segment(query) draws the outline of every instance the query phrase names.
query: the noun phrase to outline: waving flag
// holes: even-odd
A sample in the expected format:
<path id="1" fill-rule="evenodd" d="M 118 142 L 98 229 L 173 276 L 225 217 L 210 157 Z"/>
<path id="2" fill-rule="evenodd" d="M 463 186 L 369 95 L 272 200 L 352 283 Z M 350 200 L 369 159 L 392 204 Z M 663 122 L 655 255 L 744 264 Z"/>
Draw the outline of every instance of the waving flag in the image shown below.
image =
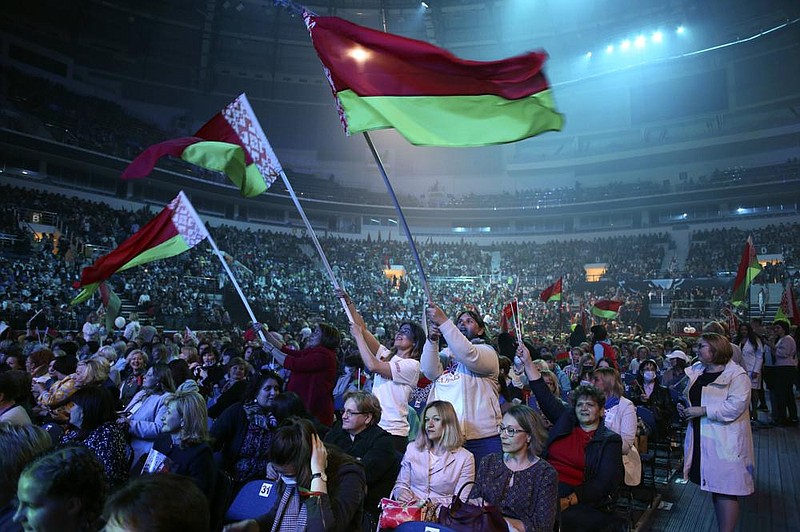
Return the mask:
<path id="1" fill-rule="evenodd" d="M 800 315 L 794 293 L 792 282 L 790 281 L 787 285 L 781 299 L 780 305 L 776 312 L 774 321 L 787 321 L 795 325 L 800 326 Z"/>
<path id="2" fill-rule="evenodd" d="M 518 326 L 519 316 L 518 301 L 515 299 L 503 307 L 500 319 L 500 327 L 502 332 L 507 332 L 512 329 L 518 334 Z"/>
<path id="3" fill-rule="evenodd" d="M 560 301 L 562 298 L 562 277 L 558 277 L 560 278 L 553 284 L 540 293 L 540 300 L 544 302 L 556 301 Z"/>
<path id="4" fill-rule="evenodd" d="M 249 197 L 257 196 L 267 190 L 280 174 L 282 169 L 255 115 L 245 94 L 241 94 L 197 131 L 193 137 L 186 137 L 169 140 L 149 147 L 126 168 L 122 175 L 123 179 L 146 177 L 152 171 L 160 158 L 169 155 L 179 158 L 197 166 L 222 172 L 240 188 L 242 196 Z"/>
<path id="5" fill-rule="evenodd" d="M 758 261 L 752 239 L 752 237 L 748 236 L 739 265 L 733 287 L 733 293 L 731 301 L 732 305 L 738 307 L 746 305 L 746 296 L 753 279 L 762 271 L 762 267 Z"/>
<path id="6" fill-rule="evenodd" d="M 591 308 L 591 313 L 594 315 L 604 319 L 613 319 L 618 316 L 620 308 L 624 302 L 611 300 L 597 300 Z"/>
<path id="7" fill-rule="evenodd" d="M 94 264 L 83 269 L 81 279 L 73 284 L 73 288 L 82 288 L 81 292 L 72 300 L 73 305 L 87 300 L 97 289 L 100 284 L 114 274 L 142 264 L 178 255 L 192 248 L 208 236 L 208 232 L 185 194 L 181 191 L 176 198 L 153 219 L 115 249 L 97 260 Z"/>
<path id="8" fill-rule="evenodd" d="M 541 69 L 547 57 L 544 52 L 533 52 L 503 60 L 483 62 L 459 59 L 446 50 L 424 42 L 365 28 L 336 17 L 321 17 L 305 12 L 304 16 L 315 49 L 321 61 L 337 102 L 337 106 L 345 131 L 350 134 L 379 129 L 394 128 L 412 144 L 455 147 L 487 145 L 514 142 L 548 131 L 562 129 L 564 117 L 556 111 L 549 85 Z"/>

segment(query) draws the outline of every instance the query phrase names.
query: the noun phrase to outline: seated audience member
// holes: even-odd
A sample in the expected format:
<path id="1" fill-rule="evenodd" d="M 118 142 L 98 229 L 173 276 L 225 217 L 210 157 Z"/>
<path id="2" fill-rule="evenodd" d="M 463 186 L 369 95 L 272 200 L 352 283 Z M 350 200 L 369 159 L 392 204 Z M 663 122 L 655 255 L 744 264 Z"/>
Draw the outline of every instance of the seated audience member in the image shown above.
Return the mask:
<path id="1" fill-rule="evenodd" d="M 120 402 L 123 407 L 126 407 L 133 397 L 141 390 L 144 380 L 144 376 L 148 369 L 149 363 L 149 357 L 142 349 L 135 349 L 127 354 L 127 369 L 120 374 L 123 381 L 120 394 Z"/>
<path id="2" fill-rule="evenodd" d="M 325 444 L 332 444 L 354 458 L 364 466 L 368 490 L 365 502 L 365 510 L 375 515 L 381 498 L 388 497 L 399 471 L 399 459 L 394 447 L 391 435 L 378 425 L 382 416 L 381 406 L 376 397 L 369 392 L 362 392 L 348 392 L 345 396 L 344 408 L 341 422 L 334 425 L 324 438 Z"/>
<path id="3" fill-rule="evenodd" d="M 241 357 L 235 357 L 229 360 L 227 380 L 221 389 L 221 393 L 208 409 L 208 415 L 213 419 L 219 416 L 225 409 L 234 404 L 242 401 L 248 386 L 247 375 L 247 363 Z"/>
<path id="4" fill-rule="evenodd" d="M 180 385 L 175 393 L 167 396 L 164 402 L 165 408 L 160 435 L 154 440 L 153 449 L 165 455 L 170 461 L 168 472 L 190 477 L 210 501 L 213 495 L 217 469 L 214 460 L 212 450 L 209 445 L 208 418 L 204 399 L 199 393 L 198 385 L 193 381 L 189 380 Z"/>
<path id="5" fill-rule="evenodd" d="M 652 359 L 648 359 L 641 362 L 636 377 L 628 387 L 628 397 L 636 407 L 642 406 L 646 408 L 652 413 L 656 423 L 652 435 L 654 440 L 660 440 L 668 435 L 670 425 L 675 417 L 676 411 L 674 407 L 668 390 L 660 384 L 656 362 Z"/>
<path id="6" fill-rule="evenodd" d="M 319 323 L 307 340 L 305 347 L 300 350 L 290 349 L 273 334 L 266 334 L 268 341 L 265 346 L 269 353 L 274 358 L 291 373 L 286 390 L 297 393 L 303 400 L 310 413 L 326 426 L 331 426 L 334 420 L 333 391 L 336 380 L 336 370 L 337 364 L 336 351 L 341 343 L 341 335 L 335 327 L 326 323 Z"/>
<path id="7" fill-rule="evenodd" d="M 225 377 L 225 369 L 218 362 L 217 352 L 210 345 L 201 353 L 202 365 L 191 368 L 193 370 L 195 378 L 200 386 L 202 394 L 207 397 L 212 395 L 213 391 L 214 385 L 221 385 Z M 182 348 L 187 350 L 187 347 Z"/>
<path id="8" fill-rule="evenodd" d="M 393 490 L 393 499 L 403 502 L 430 500 L 439 504 L 450 505 L 453 497 L 465 483 L 473 481 L 475 474 L 474 456 L 462 446 L 463 440 L 458 419 L 452 405 L 444 401 L 431 401 L 426 406 L 423 412 L 421 429 L 415 442 L 410 443 L 402 460 L 400 472 Z M 461 495 L 465 498 L 469 495 L 465 492 Z"/>
<path id="9" fill-rule="evenodd" d="M 15 498 L 20 474 L 26 465 L 40 455 L 48 451 L 52 446 L 51 437 L 41 428 L 32 424 L 22 425 L 16 425 L 5 422 L 0 422 L 0 530 L 7 532 L 16 532 L 21 531 L 22 527 L 11 521 L 16 510 Z"/>
<path id="10" fill-rule="evenodd" d="M 690 359 L 683 350 L 674 350 L 666 356 L 666 362 L 668 366 L 660 380 L 662 385 L 668 388 L 672 388 L 682 392 L 686 382 L 688 382 L 688 378 L 685 373 L 685 369 L 690 365 Z"/>
<path id="11" fill-rule="evenodd" d="M 30 354 L 30 355 L 26 360 L 26 369 L 29 375 L 34 379 L 48 376 L 49 364 L 55 359 L 53 352 L 48 349 L 39 349 Z"/>
<path id="12" fill-rule="evenodd" d="M 479 465 L 471 498 L 481 497 L 483 501 L 499 508 L 507 520 L 510 531 L 531 532 L 552 532 L 558 508 L 558 475 L 553 466 L 539 457 L 547 433 L 538 414 L 527 406 L 517 405 L 511 407 L 505 414 L 499 429 L 504 452 L 487 455 Z"/>
<path id="13" fill-rule="evenodd" d="M 193 380 L 193 375 L 187 362 L 180 358 L 172 359 L 168 364 L 168 366 L 172 375 L 174 385 L 178 388 L 182 384 L 188 380 Z"/>
<path id="14" fill-rule="evenodd" d="M 20 524 L 26 530 L 34 530 L 38 532 L 94 532 L 102 529 L 101 513 L 108 489 L 103 467 L 92 451 L 85 447 L 77 446 L 53 451 L 39 457 L 25 467 L 19 479 L 17 491 L 18 506 L 13 521 Z"/>
<path id="15" fill-rule="evenodd" d="M 140 460 L 147 455 L 156 437 L 161 433 L 162 423 L 165 409 L 164 402 L 167 396 L 175 390 L 169 367 L 163 363 L 156 363 L 145 374 L 142 388 L 131 400 L 118 419 L 130 433 L 132 447 L 134 452 L 133 467 L 138 469 Z"/>
<path id="16" fill-rule="evenodd" d="M 132 451 L 127 440 L 127 435 L 123 427 L 116 423 L 115 398 L 106 389 L 98 387 L 86 387 L 77 391 L 72 397 L 74 405 L 70 413 L 69 429 L 65 432 L 60 441 L 60 445 L 80 444 L 90 449 L 104 466 L 107 482 L 111 488 L 117 487 L 128 479 L 132 456 Z"/>
<path id="17" fill-rule="evenodd" d="M 567 408 L 550 392 L 523 346 L 516 353 L 523 360 L 532 390 L 544 414 L 554 424 L 550 430 L 543 455 L 559 474 L 559 490 L 562 531 L 587 531 L 602 530 L 614 522 L 614 495 L 624 479 L 624 468 L 622 464 L 622 440 L 618 434 L 607 428 L 603 422 L 605 395 L 592 385 L 580 385 L 573 392 L 573 408 Z"/>
<path id="18" fill-rule="evenodd" d="M 606 398 L 604 409 L 604 423 L 606 427 L 619 435 L 622 440 L 623 463 L 625 470 L 625 484 L 633 486 L 640 484 L 641 480 L 641 460 L 635 442 L 638 426 L 638 420 L 635 407 L 631 401 L 623 396 L 624 390 L 619 373 L 615 368 L 597 368 L 593 375 L 593 383 L 596 388 L 603 392 Z"/>
<path id="19" fill-rule="evenodd" d="M 347 455 L 335 448 L 328 449 L 315 433 L 312 425 L 308 420 L 290 419 L 277 429 L 273 440 L 272 461 L 267 473 L 268 479 L 277 481 L 278 501 L 270 511 L 257 519 L 231 524 L 225 528 L 225 532 L 238 532 L 314 530 L 342 532 L 361 529 L 366 482 L 363 467 Z"/>
<path id="20" fill-rule="evenodd" d="M 148 475 L 133 480 L 111 496 L 106 503 L 104 513 L 108 519 L 104 532 L 175 532 L 179 531 L 210 532 L 210 513 L 208 500 L 196 485 L 188 478 L 172 474 L 161 473 L 154 475 Z"/>
<path id="21" fill-rule="evenodd" d="M 7 422 L 19 425 L 31 424 L 32 422 L 28 413 L 23 406 L 17 403 L 16 399 L 20 394 L 20 390 L 17 381 L 14 377 L 13 373 L 19 373 L 17 370 L 13 370 L 0 373 L 0 422 Z"/>
<path id="22" fill-rule="evenodd" d="M 283 381 L 277 374 L 267 371 L 262 371 L 259 376 L 251 381 L 242 402 L 234 404 L 224 411 L 214 422 L 210 431 L 214 442 L 214 450 L 222 452 L 222 465 L 237 484 L 242 484 L 255 478 L 260 478 L 269 462 L 273 433 L 278 423 L 273 411 L 273 403 L 282 390 Z"/>

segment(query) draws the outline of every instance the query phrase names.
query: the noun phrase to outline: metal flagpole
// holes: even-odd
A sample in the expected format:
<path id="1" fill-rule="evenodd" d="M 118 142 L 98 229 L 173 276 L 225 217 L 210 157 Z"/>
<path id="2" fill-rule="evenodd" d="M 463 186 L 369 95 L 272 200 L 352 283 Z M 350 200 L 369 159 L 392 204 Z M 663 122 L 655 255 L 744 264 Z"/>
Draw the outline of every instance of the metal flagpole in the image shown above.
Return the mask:
<path id="1" fill-rule="evenodd" d="M 315 232 L 302 207 L 284 171 L 281 169 L 280 174 L 283 181 L 304 223 L 309 234 L 313 241 L 315 246 L 335 289 L 340 289 L 340 286 L 334 274 Z M 347 303 L 343 297 L 340 301 L 348 318 L 352 324 L 353 318 L 350 312 Z"/>
<path id="2" fill-rule="evenodd" d="M 391 198 L 399 219 L 399 224 L 402 228 L 407 239 L 416 263 L 424 292 L 428 301 L 432 301 L 428 283 L 420 257 L 403 212 L 389 179 L 387 173 L 380 157 L 368 133 L 364 132 L 363 134 L 369 148 L 375 160 Z"/>
<path id="3" fill-rule="evenodd" d="M 207 232 L 207 238 L 209 243 L 222 264 L 227 274 L 245 307 L 253 323 L 254 324 L 258 322 L 250 306 L 230 268 L 224 258 L 211 235 L 210 232 Z M 262 330 L 259 328 L 258 333 L 262 342 L 267 342 L 266 338 Z"/>

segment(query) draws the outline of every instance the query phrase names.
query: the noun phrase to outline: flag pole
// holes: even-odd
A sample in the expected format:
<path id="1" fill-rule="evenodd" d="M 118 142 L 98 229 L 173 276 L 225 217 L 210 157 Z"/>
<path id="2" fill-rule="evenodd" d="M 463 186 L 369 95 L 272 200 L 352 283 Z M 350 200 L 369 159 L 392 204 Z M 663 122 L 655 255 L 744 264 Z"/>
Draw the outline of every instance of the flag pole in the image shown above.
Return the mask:
<path id="1" fill-rule="evenodd" d="M 323 263 L 333 285 L 336 290 L 340 289 L 340 286 L 329 263 L 315 232 L 302 207 L 284 171 L 281 168 L 280 173 L 281 177 L 301 217 Z M 341 297 L 340 301 L 349 320 L 352 324 L 353 319 L 345 299 Z"/>
<path id="2" fill-rule="evenodd" d="M 399 219 L 399 224 L 402 228 L 410 247 L 417 266 L 422 286 L 428 301 L 432 301 L 432 299 L 424 269 L 417 249 L 409 228 L 405 217 L 387 174 L 381 159 L 368 133 L 364 131 L 363 135 L 377 165 L 391 198 Z"/>
<path id="3" fill-rule="evenodd" d="M 209 231 L 206 238 L 222 264 L 229 278 L 230 279 L 253 323 L 254 324 L 258 322 L 250 305 L 243 293 L 233 273 L 225 260 L 223 255 L 217 246 Z M 258 333 L 262 342 L 267 342 L 266 338 L 262 330 L 259 328 Z"/>

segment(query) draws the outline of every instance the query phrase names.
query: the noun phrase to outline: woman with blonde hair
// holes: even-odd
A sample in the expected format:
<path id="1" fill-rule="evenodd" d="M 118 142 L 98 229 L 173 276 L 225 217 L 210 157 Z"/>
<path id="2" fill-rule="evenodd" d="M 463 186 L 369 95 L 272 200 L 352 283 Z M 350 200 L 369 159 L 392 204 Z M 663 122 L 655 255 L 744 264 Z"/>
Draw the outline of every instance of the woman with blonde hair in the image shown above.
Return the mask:
<path id="1" fill-rule="evenodd" d="M 154 440 L 153 449 L 165 455 L 169 460 L 169 472 L 186 476 L 192 478 L 203 493 L 210 499 L 213 493 L 217 467 L 214 462 L 212 449 L 209 444 L 208 418 L 204 399 L 199 392 L 199 388 L 195 381 L 187 380 L 179 386 L 175 393 L 167 395 L 164 401 L 165 408 L 161 420 L 161 434 Z"/>
<path id="2" fill-rule="evenodd" d="M 435 503 L 449 505 L 454 497 L 463 485 L 474 480 L 475 474 L 474 456 L 462 446 L 464 441 L 453 405 L 445 401 L 434 401 L 427 404 L 423 412 L 421 429 L 414 443 L 409 445 L 402 460 L 401 469 L 393 490 L 393 499 L 406 503 L 416 500 L 424 501 L 428 499 Z"/>

